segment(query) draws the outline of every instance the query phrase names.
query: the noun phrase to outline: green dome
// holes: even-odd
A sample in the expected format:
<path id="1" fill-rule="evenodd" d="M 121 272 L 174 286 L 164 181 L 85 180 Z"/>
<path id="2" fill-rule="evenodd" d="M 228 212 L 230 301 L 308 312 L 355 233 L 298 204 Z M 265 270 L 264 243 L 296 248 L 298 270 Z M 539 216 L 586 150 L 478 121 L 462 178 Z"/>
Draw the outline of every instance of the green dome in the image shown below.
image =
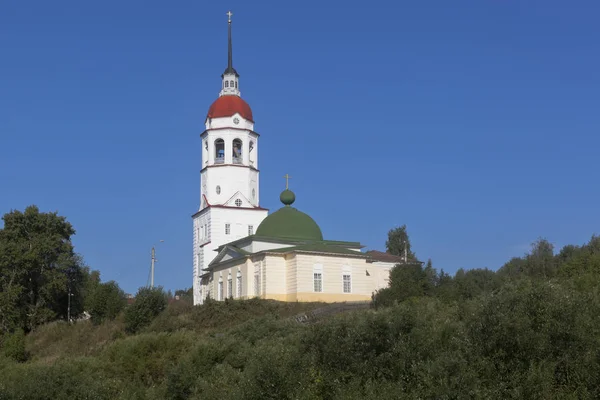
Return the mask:
<path id="1" fill-rule="evenodd" d="M 280 200 L 283 204 L 287 206 L 293 204 L 295 201 L 295 195 L 291 190 L 287 189 L 280 194 Z"/>
<path id="2" fill-rule="evenodd" d="M 322 232 L 316 222 L 308 215 L 290 206 L 295 200 L 295 194 L 291 191 L 287 189 L 280 194 L 280 199 L 285 206 L 265 218 L 256 230 L 256 235 L 269 237 L 319 241 L 323 240 Z"/>

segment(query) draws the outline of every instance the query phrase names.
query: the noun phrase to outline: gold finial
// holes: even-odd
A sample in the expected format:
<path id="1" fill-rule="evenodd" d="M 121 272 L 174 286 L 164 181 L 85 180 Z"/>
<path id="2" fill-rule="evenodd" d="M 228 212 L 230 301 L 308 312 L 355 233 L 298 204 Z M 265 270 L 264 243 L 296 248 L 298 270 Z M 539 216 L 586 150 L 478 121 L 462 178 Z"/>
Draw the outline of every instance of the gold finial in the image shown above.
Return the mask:
<path id="1" fill-rule="evenodd" d="M 228 17 L 228 22 L 231 23 L 231 16 L 234 14 L 230 11 L 229 10 L 226 14 Z"/>
<path id="2" fill-rule="evenodd" d="M 286 190 L 290 189 L 289 188 L 289 179 L 292 177 L 287 174 L 283 177 L 286 179 Z"/>

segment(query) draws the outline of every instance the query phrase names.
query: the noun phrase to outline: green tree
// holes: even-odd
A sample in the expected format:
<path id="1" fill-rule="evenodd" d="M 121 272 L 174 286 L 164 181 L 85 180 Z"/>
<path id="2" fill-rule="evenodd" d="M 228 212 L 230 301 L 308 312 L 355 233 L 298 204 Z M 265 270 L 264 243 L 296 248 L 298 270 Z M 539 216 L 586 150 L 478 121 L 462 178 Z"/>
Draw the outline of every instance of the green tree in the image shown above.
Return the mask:
<path id="1" fill-rule="evenodd" d="M 526 268 L 525 272 L 530 276 L 534 276 L 546 278 L 553 276 L 556 271 L 556 266 L 553 251 L 553 246 L 547 239 L 539 239 L 532 244 L 530 253 L 526 257 Z"/>
<path id="2" fill-rule="evenodd" d="M 4 226 L 0 231 L 0 294 L 0 330 L 9 331 L 19 328 L 29 331 L 38 325 L 59 318 L 66 318 L 68 300 L 70 291 L 74 309 L 79 312 L 83 302 L 81 290 L 84 277 L 81 260 L 74 252 L 70 237 L 76 233 L 72 226 L 65 218 L 55 213 L 43 213 L 35 206 L 28 206 L 24 212 L 12 211 L 3 216 Z"/>
<path id="3" fill-rule="evenodd" d="M 117 283 L 113 281 L 111 281 L 104 283 L 98 283 L 94 289 L 89 293 L 89 297 L 86 302 L 87 310 L 90 314 L 92 322 L 98 324 L 105 320 L 112 320 L 123 310 L 126 304 L 125 294 L 121 289 Z"/>
<path id="4" fill-rule="evenodd" d="M 407 231 L 406 225 L 402 225 L 402 226 L 392 229 L 388 233 L 388 238 L 386 242 L 386 251 L 391 254 L 403 257 L 406 255 L 406 261 L 409 262 L 413 261 L 417 261 L 416 254 L 412 251 L 411 247 L 411 243 Z"/>
<path id="5" fill-rule="evenodd" d="M 401 302 L 412 297 L 418 297 L 431 294 L 434 288 L 434 284 L 435 276 L 429 271 L 425 271 L 420 264 L 413 263 L 411 264 L 398 264 L 390 270 L 389 287 L 379 290 L 375 295 L 373 299 L 375 307 L 384 306 L 388 306 L 396 302 Z"/>
<path id="6" fill-rule="evenodd" d="M 495 272 L 488 269 L 473 269 L 465 271 L 461 268 L 456 273 L 453 282 L 455 293 L 455 300 L 464 300 L 474 298 L 484 293 L 490 292 L 500 287 L 501 283 L 501 279 Z"/>
<path id="7" fill-rule="evenodd" d="M 126 309 L 125 316 L 126 330 L 131 333 L 139 332 L 138 331 L 151 323 L 153 319 L 165 309 L 167 305 L 167 297 L 162 287 L 154 288 L 144 287 L 139 289 L 135 297 L 134 303 Z"/>

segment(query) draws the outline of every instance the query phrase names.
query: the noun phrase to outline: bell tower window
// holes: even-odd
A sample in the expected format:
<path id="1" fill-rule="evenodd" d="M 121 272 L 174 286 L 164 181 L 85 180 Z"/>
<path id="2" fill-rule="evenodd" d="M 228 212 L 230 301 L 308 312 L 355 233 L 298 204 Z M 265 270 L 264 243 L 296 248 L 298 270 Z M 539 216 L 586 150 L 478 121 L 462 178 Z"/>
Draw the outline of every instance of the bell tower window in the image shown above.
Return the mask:
<path id="1" fill-rule="evenodd" d="M 218 139 L 216 140 L 215 141 L 215 162 L 216 164 L 220 164 L 224 163 L 225 153 L 225 143 L 223 139 Z"/>

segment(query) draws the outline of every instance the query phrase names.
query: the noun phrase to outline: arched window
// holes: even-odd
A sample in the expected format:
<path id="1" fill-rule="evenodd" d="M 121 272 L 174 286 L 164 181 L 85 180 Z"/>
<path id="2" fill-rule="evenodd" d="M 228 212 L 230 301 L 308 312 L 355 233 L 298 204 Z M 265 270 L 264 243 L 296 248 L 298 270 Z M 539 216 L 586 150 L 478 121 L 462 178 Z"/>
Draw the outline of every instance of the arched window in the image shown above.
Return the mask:
<path id="1" fill-rule="evenodd" d="M 229 81 L 225 81 L 225 86 L 226 88 L 229 87 Z"/>
<path id="2" fill-rule="evenodd" d="M 230 85 L 233 89 L 234 85 L 234 81 L 232 81 L 234 80 L 230 81 Z"/>
<path id="3" fill-rule="evenodd" d="M 215 140 L 215 163 L 218 164 L 224 163 L 225 151 L 225 144 L 223 139 L 219 139 Z"/>
<path id="4" fill-rule="evenodd" d="M 242 141 L 239 139 L 234 139 L 233 142 L 233 155 L 232 153 L 233 159 L 233 163 L 236 164 L 241 164 L 243 160 L 242 155 Z"/>
<path id="5" fill-rule="evenodd" d="M 238 83 L 239 82 L 235 81 L 235 86 L 236 90 L 238 87 Z"/>

